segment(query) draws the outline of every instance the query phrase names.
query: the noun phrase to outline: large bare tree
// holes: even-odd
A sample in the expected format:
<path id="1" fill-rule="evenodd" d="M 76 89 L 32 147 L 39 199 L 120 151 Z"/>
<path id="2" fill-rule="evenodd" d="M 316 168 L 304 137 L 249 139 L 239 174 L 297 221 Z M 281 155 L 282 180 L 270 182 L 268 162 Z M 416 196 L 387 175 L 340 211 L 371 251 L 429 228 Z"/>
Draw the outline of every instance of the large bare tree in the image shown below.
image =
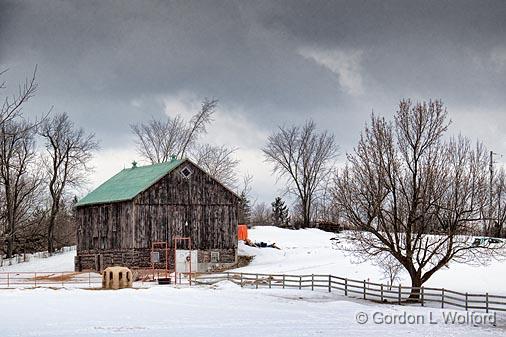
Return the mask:
<path id="1" fill-rule="evenodd" d="M 187 122 L 179 114 L 173 118 L 169 117 L 164 121 L 154 119 L 145 123 L 132 124 L 131 129 L 136 137 L 138 151 L 141 156 L 153 163 L 159 163 L 168 161 L 173 154 L 182 159 L 187 153 L 196 143 L 199 137 L 207 131 L 207 126 L 211 123 L 217 104 L 217 100 L 210 100 L 206 98 L 202 103 L 200 110 Z"/>
<path id="2" fill-rule="evenodd" d="M 36 125 L 23 121 L 22 111 L 28 101 L 33 97 L 37 90 L 36 74 L 37 66 L 32 73 L 19 87 L 16 93 L 12 95 L 6 94 L 1 103 L 0 110 L 0 161 L 1 213 L 2 223 L 6 226 L 0 226 L 0 236 L 7 245 L 6 251 L 8 258 L 12 255 L 16 236 L 27 222 L 28 214 L 28 209 L 31 204 L 30 199 L 33 195 L 37 185 L 29 168 L 34 159 L 34 137 L 33 132 Z M 5 81 L 0 80 L 0 89 L 5 89 L 7 86 Z M 0 77 L 6 72 L 0 71 Z"/>
<path id="3" fill-rule="evenodd" d="M 237 173 L 237 166 L 239 165 L 239 161 L 234 158 L 234 153 L 238 150 L 235 148 L 231 148 L 224 145 L 218 146 L 207 144 L 199 144 L 194 147 L 190 154 L 190 156 L 195 162 L 198 165 L 223 184 L 231 189 L 236 189 L 238 180 Z"/>
<path id="4" fill-rule="evenodd" d="M 419 296 L 419 288 L 440 269 L 452 261 L 480 263 L 500 250 L 493 247 L 472 246 L 472 235 L 481 231 L 482 207 L 487 198 L 487 158 L 485 149 L 481 143 L 474 145 L 465 137 L 445 138 L 449 123 L 446 109 L 440 100 L 414 104 L 408 100 L 402 100 L 393 123 L 373 115 L 370 124 L 366 127 L 354 152 L 348 155 L 348 163 L 338 176 L 335 189 L 335 199 L 347 225 L 351 226 L 354 245 L 349 249 L 365 259 L 384 258 L 391 255 L 405 268 L 411 279 L 413 289 L 409 298 L 416 300 Z"/>
<path id="5" fill-rule="evenodd" d="M 312 207 L 316 197 L 323 183 L 330 173 L 330 167 L 337 154 L 337 148 L 334 137 L 326 131 L 318 131 L 313 121 L 308 121 L 303 126 L 279 127 L 277 131 L 268 137 L 267 145 L 262 149 L 266 161 L 273 164 L 273 171 L 279 178 L 286 178 L 286 190 L 298 198 L 302 209 L 303 228 L 311 225 L 313 211 Z"/>
<path id="6" fill-rule="evenodd" d="M 41 127 L 40 134 L 45 141 L 46 154 L 44 160 L 48 182 L 48 187 L 50 199 L 50 209 L 47 230 L 47 239 L 48 251 L 50 254 L 54 252 L 54 234 L 55 222 L 62 208 L 62 202 L 67 191 L 71 188 L 79 188 L 86 180 L 86 176 L 92 168 L 88 165 L 92 158 L 93 152 L 98 149 L 98 144 L 95 138 L 94 134 L 86 133 L 84 129 L 76 127 L 66 113 L 57 114 L 43 122 Z"/>
<path id="7" fill-rule="evenodd" d="M 31 212 L 33 207 L 36 203 L 34 199 L 38 196 L 37 191 L 40 184 L 40 179 L 36 175 L 36 171 L 34 167 L 36 158 L 35 149 L 35 125 L 21 121 L 10 120 L 1 124 L 0 129 L 0 181 L 3 204 L 4 219 L 6 226 L 4 233 L 7 245 L 6 250 L 7 257 L 12 257 L 15 240 L 19 238 L 21 230 L 26 232 L 26 226 L 31 225 Z"/>

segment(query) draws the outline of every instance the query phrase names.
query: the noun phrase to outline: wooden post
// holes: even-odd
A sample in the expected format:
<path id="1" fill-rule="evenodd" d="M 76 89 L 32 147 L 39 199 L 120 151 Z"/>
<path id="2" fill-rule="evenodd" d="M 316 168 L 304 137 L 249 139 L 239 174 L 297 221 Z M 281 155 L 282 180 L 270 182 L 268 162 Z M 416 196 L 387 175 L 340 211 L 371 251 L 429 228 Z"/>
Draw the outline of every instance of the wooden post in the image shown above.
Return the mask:
<path id="1" fill-rule="evenodd" d="M 37 274 L 35 271 L 34 276 L 34 282 L 36 288 L 37 285 Z"/>
<path id="2" fill-rule="evenodd" d="M 363 283 L 363 297 L 365 301 L 366 298 L 366 280 L 364 280 Z"/>
<path id="3" fill-rule="evenodd" d="M 88 279 L 89 283 L 88 284 L 90 288 L 91 286 L 91 272 L 88 272 L 88 277 L 89 275 Z"/>
<path id="4" fill-rule="evenodd" d="M 243 273 L 241 273 L 240 278 L 240 282 L 242 288 L 243 286 Z"/>
<path id="5" fill-rule="evenodd" d="M 301 288 L 302 276 L 299 276 L 299 291 Z"/>
<path id="6" fill-rule="evenodd" d="M 283 290 L 285 287 L 285 274 L 283 274 L 282 285 Z"/>
<path id="7" fill-rule="evenodd" d="M 347 289 L 347 279 L 345 279 L 345 295 L 346 297 L 348 292 Z"/>
<path id="8" fill-rule="evenodd" d="M 311 290 L 314 291 L 314 274 L 312 274 L 311 285 Z"/>
<path id="9" fill-rule="evenodd" d="M 441 304 L 441 308 L 444 308 L 444 301 L 445 303 L 444 298 L 445 292 L 443 287 L 442 290 L 442 297 Z"/>
<path id="10" fill-rule="evenodd" d="M 467 312 L 468 308 L 468 294 L 466 291 L 465 298 L 465 309 Z"/>
<path id="11" fill-rule="evenodd" d="M 423 308 L 424 304 L 424 288 L 422 285 L 421 290 L 421 305 Z"/>
<path id="12" fill-rule="evenodd" d="M 256 289 L 258 289 L 258 274 L 256 274 L 256 279 L 255 284 L 256 282 Z"/>
<path id="13" fill-rule="evenodd" d="M 487 291 L 486 296 L 486 313 L 490 312 L 489 311 L 489 295 Z"/>
<path id="14" fill-rule="evenodd" d="M 271 283 L 272 277 L 270 274 L 268 278 L 269 282 L 269 290 L 271 287 Z"/>
<path id="15" fill-rule="evenodd" d="M 328 278 L 328 291 L 330 294 L 331 290 L 331 275 L 329 275 Z"/>
<path id="16" fill-rule="evenodd" d="M 380 285 L 380 291 L 381 301 L 383 304 L 384 299 L 383 286 L 383 284 Z"/>
<path id="17" fill-rule="evenodd" d="M 227 276 L 227 280 L 230 280 L 230 273 L 228 272 L 226 272 Z"/>
<path id="18" fill-rule="evenodd" d="M 398 291 L 398 303 L 400 306 L 402 298 L 402 296 L 401 298 L 402 294 L 402 286 L 403 285 L 399 284 Z"/>

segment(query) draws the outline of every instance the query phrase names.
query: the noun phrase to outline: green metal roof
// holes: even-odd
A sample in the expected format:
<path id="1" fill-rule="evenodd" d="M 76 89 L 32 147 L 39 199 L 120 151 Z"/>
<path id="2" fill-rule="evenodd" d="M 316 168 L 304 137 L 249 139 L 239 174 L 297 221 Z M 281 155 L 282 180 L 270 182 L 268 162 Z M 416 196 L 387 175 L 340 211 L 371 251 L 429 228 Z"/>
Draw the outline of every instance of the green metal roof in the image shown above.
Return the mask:
<path id="1" fill-rule="evenodd" d="M 91 192 L 79 201 L 75 206 L 80 206 L 130 200 L 151 186 L 186 160 L 185 159 L 175 160 L 163 163 L 124 169 Z"/>

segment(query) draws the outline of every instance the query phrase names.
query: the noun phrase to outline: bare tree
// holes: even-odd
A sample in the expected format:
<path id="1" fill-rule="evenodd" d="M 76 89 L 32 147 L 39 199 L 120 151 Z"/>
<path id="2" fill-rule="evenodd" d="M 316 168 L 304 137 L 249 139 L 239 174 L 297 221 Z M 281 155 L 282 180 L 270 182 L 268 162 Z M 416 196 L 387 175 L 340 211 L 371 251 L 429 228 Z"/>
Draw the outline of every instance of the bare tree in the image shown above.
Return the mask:
<path id="1" fill-rule="evenodd" d="M 314 121 L 308 121 L 303 126 L 279 127 L 278 131 L 269 136 L 266 146 L 262 149 L 266 161 L 273 164 L 273 172 L 278 175 L 278 179 L 282 178 L 286 178 L 286 187 L 288 192 L 294 195 L 299 199 L 302 207 L 303 227 L 309 227 L 312 221 L 313 203 L 322 184 L 329 175 L 331 162 L 337 156 L 337 147 L 333 136 L 326 131 L 318 132 Z"/>
<path id="2" fill-rule="evenodd" d="M 15 241 L 19 236 L 20 232 L 30 223 L 31 217 L 31 210 L 34 204 L 34 200 L 37 190 L 40 185 L 40 179 L 32 173 L 36 171 L 34 167 L 36 157 L 35 154 L 35 126 L 26 122 L 18 122 L 14 120 L 10 120 L 1 124 L 0 129 L 0 181 L 2 197 L 4 204 L 3 210 L 6 227 L 4 233 L 7 245 L 6 250 L 7 257 L 12 257 Z"/>
<path id="3" fill-rule="evenodd" d="M 504 169 L 505 168 L 501 168 L 495 177 L 494 182 L 494 190 L 495 208 L 493 212 L 495 215 L 493 218 L 494 225 L 493 228 L 493 235 L 497 237 L 505 236 L 503 234 L 504 225 L 506 222 L 506 173 Z"/>
<path id="4" fill-rule="evenodd" d="M 17 118 L 22 114 L 22 110 L 24 106 L 34 95 L 37 90 L 38 86 L 36 80 L 36 76 L 37 68 L 36 66 L 31 76 L 32 77 L 27 78 L 23 84 L 19 86 L 17 94 L 11 95 L 13 96 L 6 95 L 3 101 L 2 105 L 0 109 L 0 125 L 2 125 Z M 0 89 L 6 89 L 6 82 L 2 81 L 0 84 Z M 1 71 L 0 76 L 1 76 L 7 71 Z"/>
<path id="5" fill-rule="evenodd" d="M 0 183 L 2 190 L 1 197 L 1 217 L 6 227 L 0 229 L 0 235 L 7 244 L 6 254 L 12 256 L 16 234 L 21 230 L 22 223 L 26 221 L 27 207 L 30 203 L 28 201 L 33 191 L 33 181 L 28 169 L 33 159 L 34 143 L 32 130 L 34 126 L 26 122 L 19 121 L 22 117 L 22 109 L 33 96 L 37 90 L 36 76 L 37 68 L 36 66 L 32 74 L 23 84 L 19 85 L 17 93 L 12 95 L 5 95 L 0 106 Z M 0 81 L 0 89 L 6 89 L 6 81 Z M 1 76 L 7 71 L 0 71 Z"/>
<path id="6" fill-rule="evenodd" d="M 77 128 L 66 113 L 57 114 L 43 123 L 41 128 L 40 135 L 45 139 L 46 155 L 44 158 L 47 176 L 49 181 L 48 186 L 51 204 L 50 209 L 47 230 L 47 237 L 48 253 L 54 253 L 54 234 L 55 222 L 60 212 L 64 196 L 68 189 L 73 188 L 79 188 L 86 180 L 86 174 L 92 169 L 89 165 L 93 152 L 98 149 L 98 144 L 95 138 L 94 134 L 88 134 L 81 128 Z"/>
<path id="7" fill-rule="evenodd" d="M 251 203 L 250 199 L 251 185 L 253 178 L 252 174 L 247 174 L 243 176 L 242 183 L 242 187 L 240 191 L 238 191 L 239 196 L 240 196 L 238 208 L 238 224 L 246 224 L 250 223 L 251 219 Z"/>
<path id="8" fill-rule="evenodd" d="M 181 148 L 183 147 L 184 137 L 186 130 L 186 126 L 184 121 L 179 115 L 174 118 L 169 118 L 165 121 L 151 120 L 146 123 L 142 123 L 131 125 L 131 130 L 137 137 L 138 152 L 143 157 L 153 163 L 158 163 L 170 161 L 170 156 L 179 153 Z"/>
<path id="9" fill-rule="evenodd" d="M 207 126 L 211 123 L 217 104 L 217 100 L 210 100 L 206 98 L 202 103 L 200 110 L 187 122 L 179 115 L 173 118 L 168 117 L 166 121 L 152 120 L 146 123 L 132 124 L 131 129 L 136 137 L 139 154 L 152 163 L 159 163 L 168 161 L 173 154 L 182 159 L 186 154 L 196 143 L 199 137 L 207 131 Z"/>
<path id="10" fill-rule="evenodd" d="M 482 217 L 481 210 L 487 191 L 487 155 L 482 143 L 472 146 L 469 140 L 461 136 L 447 140 L 444 139 L 449 124 L 446 111 L 441 101 L 413 104 L 408 100 L 402 100 L 393 124 L 373 115 L 370 124 L 363 132 L 357 147 L 352 154 L 348 154 L 348 165 L 338 176 L 335 191 L 336 200 L 346 222 L 351 226 L 354 244 L 351 250 L 363 258 L 373 258 L 385 253 L 392 255 L 406 270 L 410 277 L 413 289 L 409 298 L 418 300 L 420 287 L 436 272 L 451 261 L 483 263 L 490 256 L 498 253 L 493 247 L 472 246 L 472 235 L 479 231 L 477 225 Z"/>
<path id="11" fill-rule="evenodd" d="M 223 145 L 221 146 L 216 146 L 208 144 L 196 145 L 189 156 L 201 167 L 211 175 L 226 186 L 232 189 L 235 189 L 237 184 L 237 168 L 239 161 L 234 158 L 234 154 L 237 149 L 228 147 Z"/>
<path id="12" fill-rule="evenodd" d="M 398 260 L 394 258 L 391 254 L 380 254 L 377 258 L 373 263 L 378 266 L 381 270 L 383 274 L 383 278 L 387 280 L 389 285 L 390 291 L 395 282 L 400 282 L 400 274 L 403 270 L 403 266 L 399 262 Z"/>
<path id="13" fill-rule="evenodd" d="M 261 203 L 256 203 L 253 207 L 251 216 L 251 220 L 252 224 L 257 225 L 268 225 L 272 224 L 272 216 L 270 207 L 265 203 L 263 202 L 259 202 Z"/>

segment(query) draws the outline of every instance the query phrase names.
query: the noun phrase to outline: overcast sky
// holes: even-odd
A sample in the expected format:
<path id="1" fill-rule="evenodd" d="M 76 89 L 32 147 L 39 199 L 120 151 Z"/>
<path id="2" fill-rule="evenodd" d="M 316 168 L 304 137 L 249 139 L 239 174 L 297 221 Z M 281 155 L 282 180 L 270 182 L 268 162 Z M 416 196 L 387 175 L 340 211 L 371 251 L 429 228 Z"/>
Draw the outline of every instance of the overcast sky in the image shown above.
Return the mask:
<path id="1" fill-rule="evenodd" d="M 203 1 L 22 1 L 0 0 L 0 69 L 10 69 L 5 77 L 11 90 L 38 64 L 39 92 L 27 109 L 28 114 L 42 114 L 52 106 L 56 112 L 67 111 L 77 124 L 96 134 L 102 148 L 95 158 L 91 189 L 134 161 L 139 161 L 129 124 L 152 118 L 194 113 L 203 97 L 219 98 L 219 106 L 215 121 L 204 140 L 210 143 L 237 146 L 242 172 L 254 174 L 254 195 L 261 201 L 271 202 L 280 187 L 270 173 L 270 166 L 264 162 L 260 149 L 277 125 L 300 123 L 311 117 L 321 127 L 333 132 L 341 149 L 340 161 L 344 161 L 344 154 L 352 150 L 371 111 L 391 118 L 401 97 L 416 100 L 442 98 L 453 121 L 452 132 L 479 139 L 496 152 L 506 154 L 506 1 L 500 1 Z"/>

